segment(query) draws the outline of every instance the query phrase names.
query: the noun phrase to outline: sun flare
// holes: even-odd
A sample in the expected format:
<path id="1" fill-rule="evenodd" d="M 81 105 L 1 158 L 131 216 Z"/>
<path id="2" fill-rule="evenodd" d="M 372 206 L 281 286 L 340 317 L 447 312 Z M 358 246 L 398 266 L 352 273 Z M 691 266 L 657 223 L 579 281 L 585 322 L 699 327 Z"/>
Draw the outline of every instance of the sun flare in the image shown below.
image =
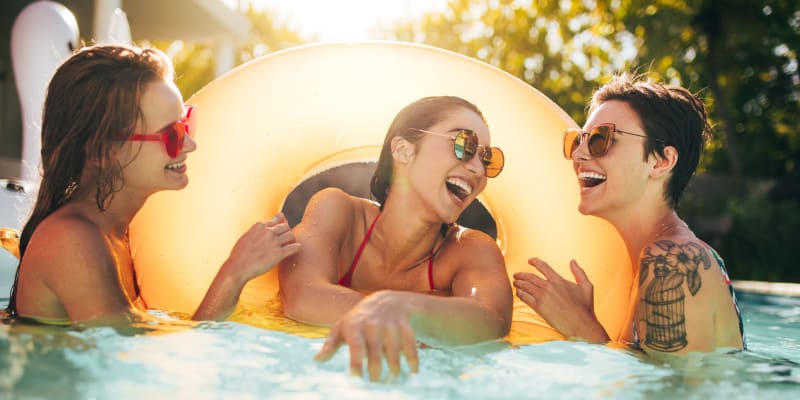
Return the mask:
<path id="1" fill-rule="evenodd" d="M 396 21 L 405 21 L 417 18 L 427 12 L 444 10 L 447 0 L 340 0 L 336 1 L 322 0 L 224 0 L 230 7 L 244 10 L 251 4 L 256 10 L 269 10 L 277 13 L 275 20 L 286 24 L 289 28 L 297 31 L 306 38 L 324 41 L 356 41 L 374 39 L 370 32 L 379 26 L 389 26 Z"/>

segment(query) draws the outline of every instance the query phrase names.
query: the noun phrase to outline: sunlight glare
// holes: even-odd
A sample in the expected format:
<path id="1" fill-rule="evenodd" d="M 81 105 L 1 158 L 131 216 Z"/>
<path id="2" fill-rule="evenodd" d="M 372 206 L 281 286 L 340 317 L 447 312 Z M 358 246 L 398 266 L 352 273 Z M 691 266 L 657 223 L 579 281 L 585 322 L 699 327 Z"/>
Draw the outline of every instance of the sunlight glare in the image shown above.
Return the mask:
<path id="1" fill-rule="evenodd" d="M 323 0 L 224 0 L 227 5 L 235 9 L 244 10 L 251 4 L 255 10 L 271 10 L 277 13 L 274 20 L 301 34 L 304 38 L 325 41 L 354 41 L 376 39 L 370 35 L 370 31 L 380 26 L 387 27 L 397 21 L 406 21 L 416 19 L 426 13 L 435 11 L 442 12 L 446 6 L 446 0 L 341 0 L 335 1 Z"/>

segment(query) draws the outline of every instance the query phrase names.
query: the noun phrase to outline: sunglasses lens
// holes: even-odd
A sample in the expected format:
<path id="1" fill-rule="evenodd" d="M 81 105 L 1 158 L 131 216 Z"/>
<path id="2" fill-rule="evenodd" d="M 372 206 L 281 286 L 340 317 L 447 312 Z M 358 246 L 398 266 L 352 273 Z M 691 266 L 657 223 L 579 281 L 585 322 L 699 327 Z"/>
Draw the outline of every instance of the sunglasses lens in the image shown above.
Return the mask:
<path id="1" fill-rule="evenodd" d="M 181 119 L 180 123 L 182 123 L 184 127 L 184 134 L 194 137 L 195 132 L 194 131 L 194 121 L 196 121 L 197 115 L 196 107 L 192 105 L 193 106 L 186 106 L 185 111 L 185 116 Z"/>
<path id="2" fill-rule="evenodd" d="M 186 126 L 180 122 L 176 122 L 165 134 L 165 143 L 168 155 L 173 158 L 176 157 L 183 146 L 184 139 Z"/>
<path id="3" fill-rule="evenodd" d="M 464 160 L 465 150 L 465 144 L 466 140 L 464 136 L 460 133 L 455 137 L 454 144 L 454 151 L 455 155 L 458 160 Z"/>
<path id="4" fill-rule="evenodd" d="M 593 128 L 590 133 L 588 146 L 591 157 L 600 157 L 606 154 L 610 143 L 611 135 L 611 128 L 605 125 L 601 125 Z"/>
<path id="5" fill-rule="evenodd" d="M 491 151 L 484 152 L 483 160 L 486 165 L 485 171 L 487 178 L 493 178 L 499 175 L 502 170 L 504 166 L 504 154 L 501 149 L 492 146 Z"/>
<path id="6" fill-rule="evenodd" d="M 564 157 L 568 160 L 572 160 L 572 155 L 578 147 L 580 143 L 581 131 L 576 129 L 570 129 L 566 130 L 564 134 L 563 143 L 563 153 Z"/>
<path id="7" fill-rule="evenodd" d="M 467 161 L 474 157 L 477 150 L 478 144 L 477 136 L 474 132 L 466 130 L 461 130 L 456 136 L 454 142 L 454 152 L 457 158 L 462 161 Z"/>

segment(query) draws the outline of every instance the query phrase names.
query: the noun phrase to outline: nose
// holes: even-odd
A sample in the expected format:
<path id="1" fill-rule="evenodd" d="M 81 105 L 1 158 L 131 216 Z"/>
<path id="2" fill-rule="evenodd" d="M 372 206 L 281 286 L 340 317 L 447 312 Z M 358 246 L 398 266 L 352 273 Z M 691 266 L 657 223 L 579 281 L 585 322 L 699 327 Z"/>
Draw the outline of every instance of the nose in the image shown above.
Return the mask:
<path id="1" fill-rule="evenodd" d="M 468 171 L 476 176 L 485 175 L 485 167 L 482 161 L 481 162 L 482 158 L 484 149 L 479 149 L 477 153 L 465 163 Z"/>
<path id="2" fill-rule="evenodd" d="M 589 137 L 589 133 L 581 132 L 579 139 L 579 144 L 575 149 L 572 154 L 572 158 L 573 160 L 577 159 L 584 160 L 591 158 L 591 155 L 588 148 Z"/>
<path id="3" fill-rule="evenodd" d="M 195 151 L 197 148 L 197 143 L 193 137 L 189 135 L 185 135 L 184 138 L 183 146 L 182 151 L 183 152 L 187 153 Z"/>

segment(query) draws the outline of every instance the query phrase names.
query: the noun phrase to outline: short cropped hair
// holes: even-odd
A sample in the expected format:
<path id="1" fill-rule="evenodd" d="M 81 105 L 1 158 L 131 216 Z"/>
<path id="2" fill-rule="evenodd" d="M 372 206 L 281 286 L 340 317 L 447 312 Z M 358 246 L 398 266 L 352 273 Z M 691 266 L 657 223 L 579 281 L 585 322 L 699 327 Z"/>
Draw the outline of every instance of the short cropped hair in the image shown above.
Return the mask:
<path id="1" fill-rule="evenodd" d="M 607 101 L 615 100 L 627 103 L 638 115 L 646 135 L 659 140 L 645 140 L 643 156 L 645 160 L 655 153 L 663 158 L 665 146 L 672 146 L 677 150 L 678 160 L 666 184 L 664 196 L 671 208 L 677 208 L 688 182 L 696 170 L 703 149 L 711 134 L 707 111 L 701 99 L 682 86 L 661 84 L 630 73 L 623 73 L 612 77 L 610 81 L 598 89 L 593 95 L 589 108 L 589 113 Z"/>

